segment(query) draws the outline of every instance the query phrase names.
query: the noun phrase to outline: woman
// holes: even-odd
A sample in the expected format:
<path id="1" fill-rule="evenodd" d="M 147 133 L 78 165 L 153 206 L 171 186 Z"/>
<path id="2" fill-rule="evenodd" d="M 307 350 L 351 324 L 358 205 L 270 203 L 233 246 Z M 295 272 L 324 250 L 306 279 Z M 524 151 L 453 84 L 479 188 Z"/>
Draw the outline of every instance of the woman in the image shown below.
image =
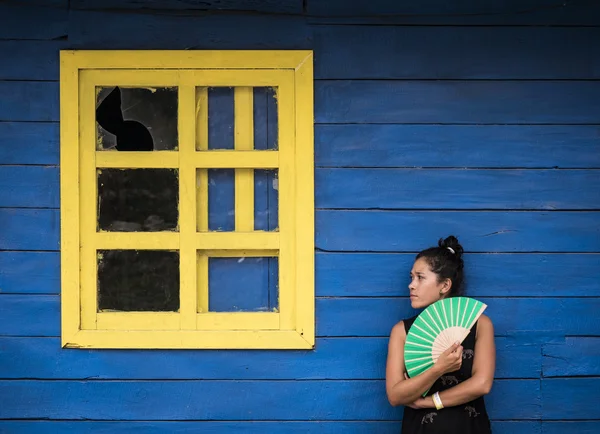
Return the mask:
<path id="1" fill-rule="evenodd" d="M 401 321 L 393 327 L 389 341 L 386 375 L 386 389 L 389 402 L 394 406 L 405 405 L 402 427 L 402 434 L 436 433 L 461 434 L 489 434 L 491 430 L 483 396 L 490 392 L 494 376 L 495 364 L 494 330 L 491 320 L 482 314 L 462 344 L 456 343 L 442 354 L 432 368 L 413 378 L 408 378 L 404 362 L 404 345 L 407 334 L 417 316 Z M 414 309 L 422 309 L 441 299 L 461 295 L 463 276 L 463 249 L 455 237 L 451 236 L 438 242 L 438 247 L 428 248 L 417 255 L 410 274 L 411 281 L 409 286 L 411 305 Z M 421 395 L 430 388 L 425 398 Z"/>

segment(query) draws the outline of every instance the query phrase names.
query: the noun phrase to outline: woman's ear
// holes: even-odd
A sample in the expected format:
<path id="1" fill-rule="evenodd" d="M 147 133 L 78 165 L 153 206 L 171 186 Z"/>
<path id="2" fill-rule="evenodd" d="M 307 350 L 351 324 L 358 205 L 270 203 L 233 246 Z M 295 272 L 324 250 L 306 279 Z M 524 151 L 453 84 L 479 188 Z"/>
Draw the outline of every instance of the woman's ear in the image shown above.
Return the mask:
<path id="1" fill-rule="evenodd" d="M 446 294 L 450 291 L 452 286 L 452 282 L 451 279 L 448 278 L 443 281 L 441 290 L 440 291 L 441 294 Z"/>

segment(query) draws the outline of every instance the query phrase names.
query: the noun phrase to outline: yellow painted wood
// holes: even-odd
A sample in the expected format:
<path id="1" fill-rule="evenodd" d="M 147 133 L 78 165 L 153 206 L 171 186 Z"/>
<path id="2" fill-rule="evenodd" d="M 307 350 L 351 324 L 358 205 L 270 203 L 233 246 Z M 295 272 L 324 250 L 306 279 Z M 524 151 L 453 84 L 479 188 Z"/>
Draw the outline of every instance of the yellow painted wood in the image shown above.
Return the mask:
<path id="1" fill-rule="evenodd" d="M 208 256 L 198 253 L 197 256 L 197 295 L 198 293 L 197 310 L 198 313 L 205 313 L 209 311 L 209 263 Z"/>
<path id="2" fill-rule="evenodd" d="M 80 223 L 79 227 L 81 247 L 81 329 L 96 329 L 97 297 L 97 257 L 94 242 L 97 226 L 97 205 L 98 201 L 97 184 L 97 171 L 95 165 L 95 152 L 97 133 L 95 118 L 95 106 L 96 90 L 92 83 L 85 80 L 85 71 L 81 73 L 82 79 L 79 84 L 80 132 L 80 187 L 82 193 L 80 197 Z"/>
<path id="3" fill-rule="evenodd" d="M 311 348 L 314 344 L 314 185 L 312 51 L 109 51 L 66 51 L 61 53 L 61 143 L 62 343 L 66 347 L 134 348 Z M 95 101 L 96 87 L 116 85 L 123 87 L 179 87 L 179 150 L 147 153 L 123 153 L 115 151 L 96 151 Z M 180 178 L 180 211 L 179 232 L 141 233 L 96 233 L 97 211 L 96 168 L 178 168 Z M 181 313 L 96 312 L 97 249 L 152 249 L 181 250 Z M 280 278 L 280 312 L 226 313 L 208 313 L 208 256 L 219 257 L 279 256 Z M 207 172 L 209 168 L 236 168 L 236 192 L 247 190 L 245 203 L 236 202 L 236 233 L 208 232 L 208 201 Z M 208 151 L 208 90 L 209 86 L 232 86 L 236 88 L 236 138 L 234 151 Z M 253 231 L 253 183 L 246 174 L 257 168 L 279 169 L 280 215 L 280 233 Z M 253 151 L 252 87 L 273 87 L 277 89 L 279 117 L 279 151 Z M 93 330 L 98 327 L 115 330 Z M 210 330 L 196 330 L 200 326 Z"/>
<path id="4" fill-rule="evenodd" d="M 252 249 L 265 250 L 274 250 L 279 249 L 280 238 L 280 234 L 276 232 L 267 232 L 258 231 L 254 232 L 209 232 L 196 234 L 196 248 L 199 250 L 248 250 Z"/>
<path id="5" fill-rule="evenodd" d="M 63 346 L 70 348 L 112 348 L 116 349 L 129 348 L 147 348 L 166 349 L 170 348 L 189 349 L 199 348 L 210 349 L 309 349 L 313 347 L 295 331 L 265 330 L 255 331 L 238 330 L 230 331 L 189 331 L 182 330 L 178 331 L 81 331 L 74 336 L 72 341 Z"/>
<path id="6" fill-rule="evenodd" d="M 182 73 L 189 73 L 192 80 L 199 85 L 206 87 L 232 86 L 263 87 L 276 87 L 284 82 L 293 80 L 294 70 L 257 70 L 228 69 L 212 70 L 172 70 L 166 69 L 148 70 L 141 73 L 133 64 L 130 69 L 97 69 L 84 71 L 90 81 L 101 87 L 108 87 L 119 86 L 123 88 L 131 87 L 140 88 L 176 87 L 180 82 Z"/>
<path id="7" fill-rule="evenodd" d="M 253 87 L 236 87 L 234 91 L 234 143 L 235 151 L 252 151 L 254 148 L 253 119 Z M 235 169 L 235 230 L 245 232 L 254 231 L 254 171 L 250 169 Z"/>
<path id="8" fill-rule="evenodd" d="M 279 164 L 279 152 L 270 150 L 264 151 L 213 150 L 213 151 L 196 152 L 194 156 L 194 162 L 197 168 L 257 168 L 262 169 L 277 168 Z"/>
<path id="9" fill-rule="evenodd" d="M 140 69 L 267 69 L 295 69 L 304 62 L 307 57 L 312 56 L 312 51 L 308 50 L 173 50 L 158 50 L 138 51 L 126 50 L 122 51 L 108 50 L 84 50 L 74 51 L 64 50 L 63 53 L 70 56 L 79 67 L 86 69 L 121 69 L 134 67 Z"/>
<path id="10" fill-rule="evenodd" d="M 296 148 L 295 157 L 297 182 L 296 187 L 296 296 L 296 330 L 309 344 L 314 345 L 315 341 L 315 324 L 314 277 L 315 273 L 314 254 L 314 150 L 313 115 L 313 62 L 311 54 L 296 71 L 295 87 L 296 103 L 295 117 L 296 127 Z"/>
<path id="11" fill-rule="evenodd" d="M 102 232 L 95 234 L 95 246 L 99 249 L 123 249 L 146 250 L 178 250 L 180 245 L 179 240 L 179 233 L 175 232 Z"/>
<path id="12" fill-rule="evenodd" d="M 295 101 L 294 86 L 293 81 L 284 84 L 277 89 L 279 129 L 278 133 L 280 158 L 279 175 L 279 233 L 281 234 L 279 264 L 279 308 L 281 315 L 281 328 L 285 330 L 296 330 L 296 322 L 295 302 L 296 298 L 295 280 L 296 272 L 296 210 L 295 191 L 296 187 L 295 168 Z"/>
<path id="13" fill-rule="evenodd" d="M 197 298 L 197 275 L 196 250 L 194 238 L 196 231 L 197 212 L 196 207 L 196 168 L 191 157 L 195 154 L 196 132 L 195 122 L 196 116 L 196 88 L 190 81 L 179 86 L 179 96 L 178 119 L 180 168 L 179 169 L 179 192 L 180 270 L 180 301 L 181 329 L 192 330 L 196 328 Z"/>
<path id="14" fill-rule="evenodd" d="M 199 251 L 199 254 L 209 257 L 227 258 L 244 257 L 277 257 L 279 253 L 277 250 L 205 250 L 203 251 Z"/>
<path id="15" fill-rule="evenodd" d="M 80 327 L 80 280 L 79 229 L 79 131 L 78 127 L 79 111 L 79 96 L 78 75 L 73 52 L 60 54 L 60 136 L 61 148 L 60 157 L 61 229 L 61 296 L 61 335 L 63 345 L 71 339 L 76 334 Z"/>
<path id="16" fill-rule="evenodd" d="M 199 151 L 206 151 L 209 149 L 208 138 L 208 87 L 199 87 L 196 91 L 196 149 Z M 196 182 L 197 232 L 208 232 L 209 225 L 208 194 L 208 169 L 197 169 L 196 174 Z M 196 273 L 197 278 L 196 287 L 197 295 L 196 312 L 201 313 L 208 312 L 209 304 L 208 298 L 209 294 L 208 281 L 208 259 L 206 256 L 196 253 Z M 212 154 L 208 152 L 196 152 L 194 162 L 196 167 L 201 167 L 198 163 L 206 159 L 200 158 Z"/>
<path id="17" fill-rule="evenodd" d="M 169 312 L 106 312 L 102 311 L 97 314 L 97 326 L 98 330 L 146 330 L 150 331 L 161 330 L 180 330 L 180 314 Z"/>
<path id="18" fill-rule="evenodd" d="M 202 313 L 197 315 L 197 328 L 200 330 L 279 330 L 279 314 L 271 312 L 210 312 L 208 313 Z"/>
<path id="19" fill-rule="evenodd" d="M 100 168 L 175 168 L 179 167 L 179 161 L 180 157 L 178 152 L 174 151 L 133 152 L 124 152 L 123 151 L 97 151 L 95 156 L 96 160 L 96 166 Z"/>

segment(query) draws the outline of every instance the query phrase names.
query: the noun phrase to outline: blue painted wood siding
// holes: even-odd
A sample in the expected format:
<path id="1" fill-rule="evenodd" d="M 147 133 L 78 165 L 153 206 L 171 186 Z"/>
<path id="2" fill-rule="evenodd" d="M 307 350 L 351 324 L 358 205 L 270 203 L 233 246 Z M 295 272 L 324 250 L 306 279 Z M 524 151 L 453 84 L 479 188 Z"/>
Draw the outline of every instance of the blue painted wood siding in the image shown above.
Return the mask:
<path id="1" fill-rule="evenodd" d="M 301 0 L 257 2 L 148 2 L 158 9 L 139 10 L 140 1 L 46 0 L 46 6 L 25 6 L 10 1 L 0 6 L 0 135 L 0 433 L 175 432 L 398 433 L 403 410 L 390 407 L 385 397 L 384 378 L 387 337 L 394 322 L 412 313 L 406 296 L 407 274 L 416 251 L 453 232 L 465 244 L 469 294 L 488 303 L 496 327 L 498 354 L 496 381 L 487 401 L 495 433 L 528 434 L 600 433 L 600 410 L 593 398 L 600 386 L 600 212 L 600 6 L 594 1 L 568 2 L 560 7 L 550 0 L 511 2 L 444 2 Z M 59 144 L 58 51 L 62 49 L 314 49 L 315 55 L 316 239 L 317 342 L 315 351 L 148 351 L 64 350 L 60 348 Z"/>

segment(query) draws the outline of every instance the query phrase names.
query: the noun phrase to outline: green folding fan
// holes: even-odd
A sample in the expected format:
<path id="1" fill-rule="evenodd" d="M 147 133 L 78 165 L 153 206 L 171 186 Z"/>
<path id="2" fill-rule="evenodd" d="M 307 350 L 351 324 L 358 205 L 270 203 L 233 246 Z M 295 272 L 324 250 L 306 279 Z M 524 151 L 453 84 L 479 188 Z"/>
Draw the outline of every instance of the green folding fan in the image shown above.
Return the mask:
<path id="1" fill-rule="evenodd" d="M 484 303 L 468 297 L 451 297 L 433 303 L 420 313 L 413 323 L 406 338 L 404 349 L 404 360 L 409 377 L 414 377 L 424 372 L 432 367 L 438 359 L 440 355 L 456 341 L 463 342 L 470 332 L 470 330 L 477 320 L 487 307 Z M 427 394 L 427 390 L 423 395 Z"/>

